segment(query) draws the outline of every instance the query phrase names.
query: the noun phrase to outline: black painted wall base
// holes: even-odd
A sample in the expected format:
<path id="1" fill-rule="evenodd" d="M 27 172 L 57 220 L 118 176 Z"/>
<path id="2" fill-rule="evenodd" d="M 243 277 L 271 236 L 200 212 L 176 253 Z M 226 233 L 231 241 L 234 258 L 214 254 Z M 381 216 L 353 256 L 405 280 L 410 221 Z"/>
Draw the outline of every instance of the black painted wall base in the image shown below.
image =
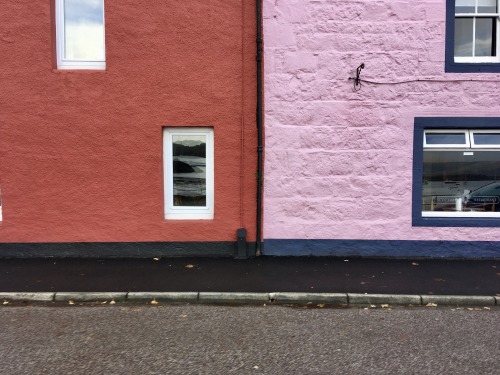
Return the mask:
<path id="1" fill-rule="evenodd" d="M 108 242 L 90 242 L 88 243 L 0 243 L 0 258 L 67 258 L 71 257 L 80 258 L 138 258 L 161 257 L 237 257 L 238 253 L 238 242 Z M 255 256 L 256 250 L 256 243 L 247 243 L 247 256 L 251 257 Z"/>

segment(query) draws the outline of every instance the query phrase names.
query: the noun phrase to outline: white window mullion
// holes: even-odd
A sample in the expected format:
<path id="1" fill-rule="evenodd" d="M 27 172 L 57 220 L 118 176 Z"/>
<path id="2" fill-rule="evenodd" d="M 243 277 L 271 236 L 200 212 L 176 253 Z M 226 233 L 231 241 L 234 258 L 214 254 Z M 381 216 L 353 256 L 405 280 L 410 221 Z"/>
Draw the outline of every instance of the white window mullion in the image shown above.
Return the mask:
<path id="1" fill-rule="evenodd" d="M 473 17 L 473 30 L 472 47 L 472 57 L 475 57 L 475 50 L 476 32 L 476 23 L 477 17 Z M 476 4 L 476 12 L 477 10 L 477 2 Z"/>

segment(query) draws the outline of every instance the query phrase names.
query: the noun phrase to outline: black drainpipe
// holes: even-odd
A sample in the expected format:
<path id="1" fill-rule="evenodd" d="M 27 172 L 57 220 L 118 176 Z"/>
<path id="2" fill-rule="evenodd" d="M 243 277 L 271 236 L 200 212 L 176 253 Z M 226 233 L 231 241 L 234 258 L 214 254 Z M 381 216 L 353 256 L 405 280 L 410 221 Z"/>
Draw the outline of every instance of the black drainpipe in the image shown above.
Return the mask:
<path id="1" fill-rule="evenodd" d="M 256 230 L 256 255 L 261 255 L 262 249 L 262 236 L 261 232 L 262 220 L 262 200 L 263 178 L 263 128 L 262 109 L 263 105 L 262 80 L 262 65 L 263 43 L 262 20 L 262 0 L 256 0 L 256 41 L 257 85 L 256 121 L 257 127 L 257 134 L 258 138 L 257 153 L 258 160 L 257 165 L 257 207 Z"/>

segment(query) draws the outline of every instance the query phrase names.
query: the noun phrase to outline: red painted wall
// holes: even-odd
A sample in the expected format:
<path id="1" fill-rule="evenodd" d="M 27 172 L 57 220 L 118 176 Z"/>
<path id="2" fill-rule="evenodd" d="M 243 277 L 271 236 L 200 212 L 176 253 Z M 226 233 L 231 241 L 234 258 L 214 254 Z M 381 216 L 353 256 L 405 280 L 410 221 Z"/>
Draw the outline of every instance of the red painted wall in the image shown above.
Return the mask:
<path id="1" fill-rule="evenodd" d="M 131 0 L 105 1 L 106 53 L 106 71 L 59 71 L 55 69 L 53 7 L 52 0 L 2 2 L 0 17 L 0 185 L 3 207 L 3 220 L 0 224 L 0 242 L 201 241 L 236 241 L 236 228 L 247 227 L 248 241 L 255 241 L 256 152 L 255 98 L 255 6 L 254 1 L 215 0 L 151 1 L 139 3 Z M 162 130 L 164 126 L 213 126 L 215 139 L 215 219 L 211 221 L 168 221 L 164 219 L 163 185 Z"/>

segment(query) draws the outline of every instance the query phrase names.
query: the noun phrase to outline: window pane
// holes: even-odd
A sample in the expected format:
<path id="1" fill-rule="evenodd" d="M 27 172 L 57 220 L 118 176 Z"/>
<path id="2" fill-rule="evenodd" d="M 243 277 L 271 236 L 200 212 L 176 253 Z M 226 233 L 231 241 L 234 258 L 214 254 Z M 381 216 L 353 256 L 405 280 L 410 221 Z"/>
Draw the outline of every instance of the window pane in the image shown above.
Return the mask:
<path id="1" fill-rule="evenodd" d="M 478 211 L 483 212 L 500 211 L 500 173 L 500 152 L 488 151 L 476 151 L 472 152 L 456 151 L 437 151 L 425 150 L 424 155 L 423 188 L 423 211 Z"/>
<path id="2" fill-rule="evenodd" d="M 174 206 L 206 206 L 206 135 L 188 135 L 173 135 L 173 192 Z"/>
<path id="3" fill-rule="evenodd" d="M 473 32 L 473 18 L 455 18 L 455 37 L 454 56 L 472 56 Z"/>
<path id="4" fill-rule="evenodd" d="M 473 135 L 474 139 L 474 143 L 477 145 L 500 145 L 500 133 L 474 133 Z"/>
<path id="5" fill-rule="evenodd" d="M 73 60 L 94 61 L 104 61 L 105 57 L 104 48 L 104 27 L 103 0 L 64 0 L 64 25 L 65 43 L 64 47 L 65 53 L 65 59 Z"/>
<path id="6" fill-rule="evenodd" d="M 478 0 L 478 13 L 496 13 L 497 11 L 497 0 Z"/>
<path id="7" fill-rule="evenodd" d="M 475 13 L 475 8 L 476 0 L 456 0 L 455 3 L 455 12 L 458 13 Z"/>
<path id="8" fill-rule="evenodd" d="M 462 133 L 425 133 L 426 140 L 426 144 L 431 145 L 450 145 L 448 144 L 455 145 L 466 145 L 466 134 L 462 132 Z"/>
<path id="9" fill-rule="evenodd" d="M 496 56 L 493 43 L 494 27 L 495 22 L 493 18 L 476 18 L 476 31 L 475 52 L 475 56 Z"/>

